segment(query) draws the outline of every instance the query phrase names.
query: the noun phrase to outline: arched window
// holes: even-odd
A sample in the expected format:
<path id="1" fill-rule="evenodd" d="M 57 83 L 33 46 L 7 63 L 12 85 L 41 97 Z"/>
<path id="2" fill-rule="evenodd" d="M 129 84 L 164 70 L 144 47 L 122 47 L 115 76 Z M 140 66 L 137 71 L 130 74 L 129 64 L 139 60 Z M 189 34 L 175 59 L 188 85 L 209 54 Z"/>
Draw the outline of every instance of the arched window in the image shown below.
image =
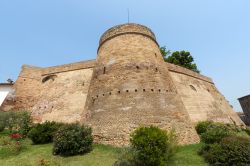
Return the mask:
<path id="1" fill-rule="evenodd" d="M 42 80 L 42 83 L 44 83 L 50 80 L 54 81 L 57 76 L 55 75 L 47 75 L 49 76 L 45 76 Z"/>

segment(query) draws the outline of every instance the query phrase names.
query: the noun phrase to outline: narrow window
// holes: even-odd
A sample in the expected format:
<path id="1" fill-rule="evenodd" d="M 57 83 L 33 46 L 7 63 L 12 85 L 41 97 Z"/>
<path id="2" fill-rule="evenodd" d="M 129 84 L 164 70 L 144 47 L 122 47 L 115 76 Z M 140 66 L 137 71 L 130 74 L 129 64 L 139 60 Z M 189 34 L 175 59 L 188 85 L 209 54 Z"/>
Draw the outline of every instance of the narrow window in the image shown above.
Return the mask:
<path id="1" fill-rule="evenodd" d="M 120 94 L 120 91 L 117 92 Z"/>
<path id="2" fill-rule="evenodd" d="M 106 72 L 106 67 L 104 67 L 103 70 L 103 74 L 107 73 Z"/>
<path id="3" fill-rule="evenodd" d="M 143 93 L 144 92 L 147 90 L 143 89 Z"/>
<path id="4" fill-rule="evenodd" d="M 137 69 L 139 69 L 139 66 L 136 66 Z"/>
<path id="5" fill-rule="evenodd" d="M 135 89 L 135 92 L 137 92 L 137 89 Z"/>
<path id="6" fill-rule="evenodd" d="M 195 87 L 193 85 L 189 85 L 192 90 L 197 91 Z"/>
<path id="7" fill-rule="evenodd" d="M 161 92 L 161 89 L 157 90 L 160 92 Z"/>
<path id="8" fill-rule="evenodd" d="M 105 96 L 105 94 L 102 95 Z"/>
<path id="9" fill-rule="evenodd" d="M 126 90 L 126 92 L 129 92 L 129 90 Z"/>
<path id="10" fill-rule="evenodd" d="M 155 68 L 155 71 L 158 72 L 158 68 Z"/>
<path id="11" fill-rule="evenodd" d="M 109 92 L 109 96 L 110 95 L 113 93 Z"/>
<path id="12" fill-rule="evenodd" d="M 155 89 L 151 89 L 152 93 L 154 90 Z"/>

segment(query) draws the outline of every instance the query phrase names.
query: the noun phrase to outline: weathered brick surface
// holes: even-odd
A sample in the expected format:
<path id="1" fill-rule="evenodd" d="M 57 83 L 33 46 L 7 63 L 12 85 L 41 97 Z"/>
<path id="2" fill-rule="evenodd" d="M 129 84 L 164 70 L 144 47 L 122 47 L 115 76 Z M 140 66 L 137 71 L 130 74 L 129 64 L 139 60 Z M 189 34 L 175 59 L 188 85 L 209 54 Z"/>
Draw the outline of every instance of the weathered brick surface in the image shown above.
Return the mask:
<path id="1" fill-rule="evenodd" d="M 199 139 L 192 125 L 187 112 L 169 74 L 167 66 L 163 60 L 157 43 L 153 40 L 154 36 L 148 29 L 142 26 L 133 24 L 128 24 L 116 27 L 105 33 L 110 39 L 106 40 L 101 39 L 96 65 L 94 69 L 93 76 L 90 87 L 87 101 L 86 110 L 90 113 L 91 117 L 87 121 L 93 128 L 93 132 L 96 138 L 98 138 L 98 142 L 119 145 L 129 144 L 129 134 L 136 128 L 142 125 L 154 125 L 165 129 L 174 128 L 178 134 L 180 143 L 197 143 Z M 134 30 L 140 33 L 132 33 Z"/>
<path id="2" fill-rule="evenodd" d="M 154 35 L 151 30 L 143 26 L 136 24 L 127 24 L 114 27 L 105 32 L 101 38 L 99 47 L 97 60 L 86 61 L 46 68 L 41 68 L 24 65 L 20 74 L 15 84 L 15 101 L 14 105 L 17 110 L 27 110 L 31 111 L 33 117 L 36 122 L 43 122 L 47 120 L 65 122 L 69 123 L 77 121 L 93 126 L 93 132 L 96 142 L 117 145 L 126 145 L 129 141 L 129 136 L 132 131 L 139 126 L 156 125 L 163 129 L 175 129 L 177 133 L 179 143 L 185 144 L 198 142 L 199 139 L 194 129 L 193 125 L 199 121 L 204 120 L 210 120 L 228 123 L 234 123 L 238 125 L 244 125 L 232 109 L 229 104 L 216 88 L 212 80 L 207 77 L 178 66 L 170 64 L 164 62 Z"/>
<path id="3" fill-rule="evenodd" d="M 177 88 L 178 93 L 179 93 L 193 123 L 197 123 L 197 122 L 206 120 L 210 120 L 218 122 L 228 123 L 240 125 L 244 125 L 238 115 L 234 112 L 232 108 L 224 96 L 221 95 L 215 86 L 211 79 L 206 79 L 201 74 L 198 78 L 196 74 L 192 75 L 188 74 L 182 73 L 178 69 L 177 71 L 171 70 L 170 72 L 173 79 Z"/>

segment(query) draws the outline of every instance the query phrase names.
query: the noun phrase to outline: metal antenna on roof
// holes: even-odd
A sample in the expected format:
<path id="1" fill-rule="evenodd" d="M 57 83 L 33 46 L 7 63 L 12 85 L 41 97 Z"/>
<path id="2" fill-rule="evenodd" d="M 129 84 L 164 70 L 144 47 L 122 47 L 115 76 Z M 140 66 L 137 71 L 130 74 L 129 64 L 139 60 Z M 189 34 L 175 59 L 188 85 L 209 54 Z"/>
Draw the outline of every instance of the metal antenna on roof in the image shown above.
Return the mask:
<path id="1" fill-rule="evenodd" d="M 128 20 L 128 24 L 130 20 L 130 17 L 129 8 L 127 8 Z"/>

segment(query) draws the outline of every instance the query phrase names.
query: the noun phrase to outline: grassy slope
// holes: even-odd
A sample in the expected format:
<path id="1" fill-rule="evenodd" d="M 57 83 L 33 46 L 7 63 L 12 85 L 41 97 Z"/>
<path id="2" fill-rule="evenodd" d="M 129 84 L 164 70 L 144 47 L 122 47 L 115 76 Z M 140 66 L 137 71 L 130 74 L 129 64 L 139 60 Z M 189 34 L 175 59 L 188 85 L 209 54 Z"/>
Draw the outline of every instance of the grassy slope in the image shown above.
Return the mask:
<path id="1" fill-rule="evenodd" d="M 53 165 L 57 166 L 59 162 L 60 164 L 64 166 L 80 166 L 84 165 L 99 166 L 113 165 L 114 161 L 117 159 L 120 149 L 109 146 L 100 145 L 96 145 L 94 146 L 94 150 L 90 153 L 83 156 L 64 157 L 54 156 L 52 154 L 52 144 L 46 144 L 44 145 L 28 145 L 26 149 L 23 150 L 20 154 L 16 156 L 12 156 L 5 158 L 0 159 L 0 165 L 3 166 L 35 166 L 40 164 L 40 160 L 44 159 L 48 161 Z"/>
<path id="2" fill-rule="evenodd" d="M 92 152 L 82 156 L 78 155 L 79 156 L 68 157 L 52 156 L 52 144 L 38 145 L 32 145 L 30 140 L 27 139 L 22 143 L 26 145 L 19 155 L 14 156 L 14 155 L 10 156 L 0 149 L 0 166 L 37 166 L 41 165 L 39 161 L 43 159 L 49 162 L 51 166 L 57 166 L 59 162 L 63 166 L 83 166 L 81 165 L 88 166 L 112 166 L 124 149 L 120 148 L 116 148 L 111 146 L 103 145 L 94 145 L 94 148 Z M 176 154 L 169 165 L 172 166 L 205 166 L 207 165 L 201 157 L 197 153 L 198 149 L 200 148 L 201 144 L 191 145 L 183 146 L 179 147 Z M 3 136 L 1 133 L 0 137 Z"/>
<path id="3" fill-rule="evenodd" d="M 203 158 L 197 154 L 197 151 L 200 149 L 201 145 L 202 144 L 194 144 L 192 145 L 180 146 L 176 154 L 172 159 L 172 160 L 169 165 L 178 166 L 208 166 L 208 164 L 206 164 Z"/>

